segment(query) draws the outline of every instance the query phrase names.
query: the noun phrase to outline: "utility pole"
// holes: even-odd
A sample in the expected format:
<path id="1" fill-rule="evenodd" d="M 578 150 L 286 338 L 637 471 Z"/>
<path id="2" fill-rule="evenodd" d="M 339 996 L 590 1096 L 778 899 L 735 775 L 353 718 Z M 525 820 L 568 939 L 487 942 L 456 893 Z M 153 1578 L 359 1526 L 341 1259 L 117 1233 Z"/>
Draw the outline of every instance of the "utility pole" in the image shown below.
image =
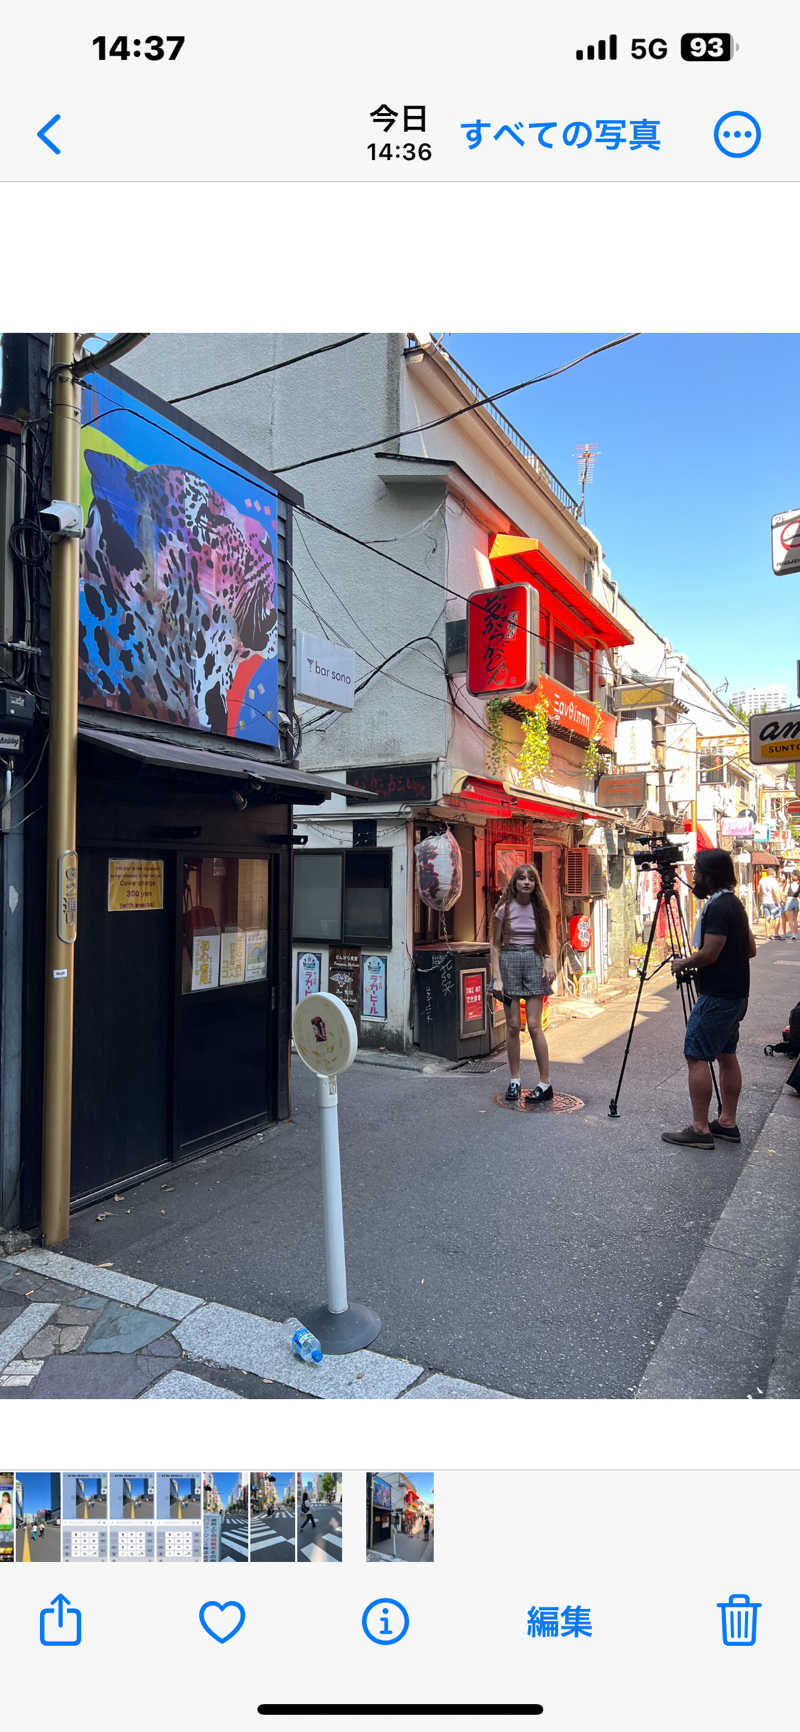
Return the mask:
<path id="1" fill-rule="evenodd" d="M 61 1244 L 69 1235 L 73 1029 L 73 970 L 77 907 L 76 806 L 77 752 L 78 625 L 80 540 L 73 535 L 54 537 L 51 567 L 51 658 L 44 1045 L 42 1207 L 42 1235 L 44 1245 Z M 74 502 L 79 498 L 80 434 L 80 389 L 73 372 L 76 333 L 56 334 L 52 378 L 52 486 L 54 498 Z"/>

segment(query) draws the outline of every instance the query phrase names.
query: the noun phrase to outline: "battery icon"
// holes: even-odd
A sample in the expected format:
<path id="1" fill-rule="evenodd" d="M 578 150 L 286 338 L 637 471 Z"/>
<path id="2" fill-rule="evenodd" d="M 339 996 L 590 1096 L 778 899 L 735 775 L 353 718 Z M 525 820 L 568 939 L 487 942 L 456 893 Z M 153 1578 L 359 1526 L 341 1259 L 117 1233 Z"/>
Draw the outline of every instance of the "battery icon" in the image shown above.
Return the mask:
<path id="1" fill-rule="evenodd" d="M 755 1644 L 756 1638 L 757 1613 L 761 1606 L 762 1602 L 752 1602 L 746 1594 L 737 1595 L 731 1594 L 727 1602 L 718 1602 L 722 1620 L 722 1638 L 725 1646 L 751 1646 Z"/>
<path id="2" fill-rule="evenodd" d="M 738 46 L 730 33 L 694 33 L 681 35 L 681 57 L 687 61 L 701 63 L 714 63 L 729 62 Z"/>

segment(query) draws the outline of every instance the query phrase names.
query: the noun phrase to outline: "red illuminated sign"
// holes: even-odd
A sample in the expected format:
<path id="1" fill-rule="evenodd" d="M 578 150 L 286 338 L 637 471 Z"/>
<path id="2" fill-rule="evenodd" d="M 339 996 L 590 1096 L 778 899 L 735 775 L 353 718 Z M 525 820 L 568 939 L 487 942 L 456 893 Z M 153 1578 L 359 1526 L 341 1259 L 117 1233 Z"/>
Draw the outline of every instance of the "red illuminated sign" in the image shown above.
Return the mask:
<path id="1" fill-rule="evenodd" d="M 536 678 L 536 633 L 538 629 L 538 597 L 530 585 L 521 583 L 473 592 L 467 599 L 467 689 L 473 695 L 511 694 L 531 690 Z"/>
<path id="2" fill-rule="evenodd" d="M 461 975 L 461 1038 L 486 1032 L 486 968 L 481 968 L 473 971 L 464 971 Z"/>

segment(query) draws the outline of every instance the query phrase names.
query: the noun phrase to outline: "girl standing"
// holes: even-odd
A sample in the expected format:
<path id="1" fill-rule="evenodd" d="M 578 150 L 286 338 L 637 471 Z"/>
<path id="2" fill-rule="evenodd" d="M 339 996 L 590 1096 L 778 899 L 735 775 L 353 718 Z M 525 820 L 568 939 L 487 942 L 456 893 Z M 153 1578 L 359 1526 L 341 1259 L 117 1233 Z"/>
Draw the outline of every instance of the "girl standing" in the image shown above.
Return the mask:
<path id="1" fill-rule="evenodd" d="M 520 1070 L 520 1002 L 525 998 L 527 1019 L 540 1079 L 530 1098 L 537 1104 L 554 1099 L 549 1070 L 549 1051 L 541 1023 L 544 997 L 550 993 L 556 972 L 551 952 L 553 920 L 538 873 L 534 865 L 523 865 L 516 868 L 493 915 L 491 941 L 493 991 L 501 990 L 507 1018 L 506 1047 L 510 1076 L 505 1098 L 510 1103 L 518 1103 L 521 1095 Z"/>

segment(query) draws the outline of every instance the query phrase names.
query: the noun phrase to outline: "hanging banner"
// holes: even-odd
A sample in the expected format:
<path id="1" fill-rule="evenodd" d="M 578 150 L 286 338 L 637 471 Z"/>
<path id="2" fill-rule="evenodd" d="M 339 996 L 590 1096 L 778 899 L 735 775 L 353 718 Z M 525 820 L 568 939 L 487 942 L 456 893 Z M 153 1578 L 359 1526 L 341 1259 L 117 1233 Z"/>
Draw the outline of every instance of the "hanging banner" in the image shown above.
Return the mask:
<path id="1" fill-rule="evenodd" d="M 538 595 L 530 584 L 521 583 L 476 591 L 467 597 L 467 690 L 473 695 L 509 694 L 531 690 L 536 678 L 536 634 L 538 630 Z"/>
<path id="2" fill-rule="evenodd" d="M 386 1020 L 386 997 L 387 957 L 372 955 L 362 958 L 362 999 L 361 1014 L 366 1018 L 374 1020 Z"/>
<path id="3" fill-rule="evenodd" d="M 296 998 L 298 1003 L 312 994 L 320 991 L 322 959 L 321 953 L 301 952 L 297 957 Z"/>
<path id="4" fill-rule="evenodd" d="M 108 886 L 107 911 L 115 912 L 162 910 L 164 905 L 163 891 L 164 861 L 157 859 L 136 859 L 110 858 L 108 864 Z"/>

